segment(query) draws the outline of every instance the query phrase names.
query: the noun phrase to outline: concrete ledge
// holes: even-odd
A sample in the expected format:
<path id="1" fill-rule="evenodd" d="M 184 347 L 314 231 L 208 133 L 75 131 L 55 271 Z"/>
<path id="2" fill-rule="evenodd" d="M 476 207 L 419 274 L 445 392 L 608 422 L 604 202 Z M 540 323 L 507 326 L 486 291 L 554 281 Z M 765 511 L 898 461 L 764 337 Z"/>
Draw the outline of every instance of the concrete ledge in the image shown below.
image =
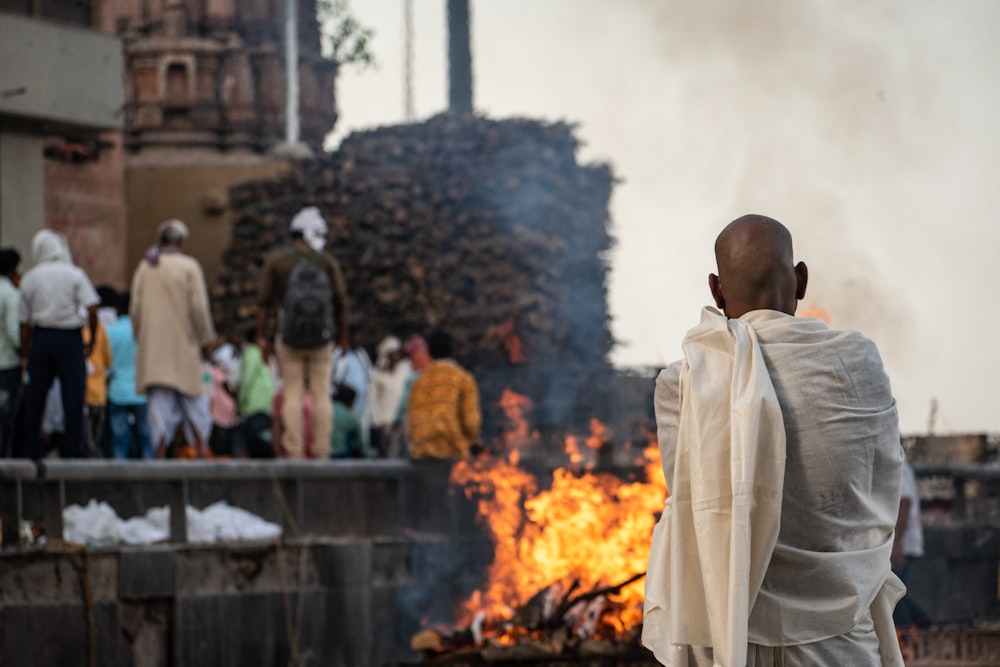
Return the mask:
<path id="1" fill-rule="evenodd" d="M 30 460 L 16 459 L 10 459 L 8 460 L 0 460 L 0 480 L 33 480 L 37 478 L 38 472 L 36 464 Z"/>
<path id="2" fill-rule="evenodd" d="M 412 473 L 412 465 L 405 461 L 369 461 L 365 460 L 321 461 L 280 460 L 276 461 L 233 460 L 223 461 L 189 461 L 169 460 L 163 461 L 85 460 L 48 459 L 38 462 L 38 477 L 50 480 L 170 480 L 174 479 L 187 480 L 286 479 L 364 479 L 397 478 Z"/>

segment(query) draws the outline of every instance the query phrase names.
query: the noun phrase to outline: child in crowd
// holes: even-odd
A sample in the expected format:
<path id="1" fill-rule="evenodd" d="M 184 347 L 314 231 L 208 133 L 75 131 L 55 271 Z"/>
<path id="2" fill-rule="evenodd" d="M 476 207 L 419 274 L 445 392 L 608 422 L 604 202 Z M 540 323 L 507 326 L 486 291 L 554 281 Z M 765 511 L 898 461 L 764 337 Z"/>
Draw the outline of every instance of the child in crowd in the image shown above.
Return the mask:
<path id="1" fill-rule="evenodd" d="M 112 364 L 112 355 L 105 326 L 102 322 L 98 321 L 94 337 L 94 342 L 90 341 L 90 327 L 83 327 L 82 332 L 84 349 L 87 354 L 86 361 L 87 371 L 85 397 L 85 434 L 87 457 L 106 457 L 111 453 L 105 450 L 104 432 L 107 407 L 107 382 L 106 375 Z"/>
<path id="2" fill-rule="evenodd" d="M 234 443 L 239 421 L 233 378 L 236 374 L 233 369 L 238 368 L 234 345 L 225 342 L 212 353 L 208 371 L 211 377 L 209 401 L 212 420 L 212 428 L 209 440 L 209 446 L 214 456 L 234 456 Z"/>
<path id="3" fill-rule="evenodd" d="M 263 357 L 261 349 L 255 342 L 257 337 L 255 327 L 247 331 L 241 354 L 239 370 L 238 401 L 239 413 L 242 419 L 241 430 L 241 438 L 246 455 L 252 458 L 274 458 L 271 410 L 276 391 L 274 373 Z"/>
<path id="4" fill-rule="evenodd" d="M 330 442 L 331 458 L 372 458 L 376 455 L 371 447 L 362 425 L 352 410 L 356 398 L 356 394 L 353 389 L 345 385 L 337 385 L 335 394 L 333 398 L 333 409 L 334 421 Z"/>

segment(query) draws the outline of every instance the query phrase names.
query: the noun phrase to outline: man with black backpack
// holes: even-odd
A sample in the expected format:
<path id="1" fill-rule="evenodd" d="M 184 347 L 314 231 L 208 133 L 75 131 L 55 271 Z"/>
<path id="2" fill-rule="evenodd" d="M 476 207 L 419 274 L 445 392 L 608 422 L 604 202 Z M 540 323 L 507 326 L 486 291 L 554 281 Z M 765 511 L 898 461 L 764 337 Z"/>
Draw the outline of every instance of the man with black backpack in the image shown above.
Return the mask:
<path id="1" fill-rule="evenodd" d="M 329 230 L 317 207 L 306 207 L 295 215 L 290 226 L 291 243 L 268 254 L 258 285 L 257 316 L 258 345 L 267 357 L 272 347 L 268 335 L 271 313 L 276 311 L 277 321 L 274 350 L 278 360 L 284 396 L 282 412 L 284 427 L 280 445 L 286 457 L 301 458 L 305 457 L 302 399 L 307 390 L 313 398 L 314 458 L 328 459 L 332 414 L 329 398 L 334 340 L 346 348 L 348 341 L 347 327 L 349 308 L 345 282 L 338 261 L 324 250 Z"/>

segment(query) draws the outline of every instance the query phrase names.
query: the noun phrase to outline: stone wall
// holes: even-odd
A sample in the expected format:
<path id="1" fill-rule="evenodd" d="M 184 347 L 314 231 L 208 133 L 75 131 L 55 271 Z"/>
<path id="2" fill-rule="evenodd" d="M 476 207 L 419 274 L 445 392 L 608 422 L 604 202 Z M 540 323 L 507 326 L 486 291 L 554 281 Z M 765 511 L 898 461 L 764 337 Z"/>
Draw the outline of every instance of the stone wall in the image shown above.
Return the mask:
<path id="1" fill-rule="evenodd" d="M 65 544 L 0 553 L 0 665 L 84 665 L 92 654 L 97 665 L 214 667 L 295 664 L 295 657 L 309 655 L 308 665 L 378 665 L 415 659 L 408 642 L 424 621 L 447 622 L 455 605 L 477 587 L 493 549 L 473 521 L 474 507 L 448 484 L 449 465 L 422 462 L 393 473 L 333 481 L 306 480 L 299 489 L 285 481 L 191 482 L 189 503 L 199 508 L 220 498 L 285 526 L 282 544 L 204 545 L 172 544 L 138 547 L 84 549 Z M 167 502 L 166 484 L 76 481 L 65 485 L 66 504 L 103 499 L 125 518 Z M 24 517 L 38 522 L 44 514 L 41 487 L 28 484 L 23 487 Z M 294 518 L 296 504 L 307 509 L 299 519 Z M 2 502 L 11 502 L 8 486 Z"/>
<path id="2" fill-rule="evenodd" d="M 296 664 L 294 659 L 309 656 L 300 664 L 377 666 L 418 660 L 408 647 L 411 636 L 425 624 L 449 623 L 455 606 L 479 586 L 494 549 L 476 522 L 474 504 L 448 483 L 449 465 L 437 462 L 385 463 L 375 461 L 360 469 L 356 478 L 306 479 L 299 486 L 287 480 L 206 480 L 190 483 L 190 504 L 202 507 L 221 498 L 285 526 L 283 542 L 228 545 L 163 544 L 147 547 L 81 549 L 67 545 L 0 552 L 0 664 L 52 666 L 87 664 L 108 665 L 211 667 Z M 981 622 L 1000 618 L 996 596 L 999 541 L 992 525 L 931 526 L 926 530 L 927 555 L 913 570 L 911 592 L 942 623 Z M 168 489 L 160 483 L 67 481 L 65 503 L 104 499 L 126 518 L 167 501 Z M 41 488 L 26 484 L 21 498 L 26 518 L 37 520 L 43 516 Z M 11 481 L 0 483 L 0 504 L 11 503 Z M 547 469 L 540 463 L 534 472 L 541 479 Z"/>

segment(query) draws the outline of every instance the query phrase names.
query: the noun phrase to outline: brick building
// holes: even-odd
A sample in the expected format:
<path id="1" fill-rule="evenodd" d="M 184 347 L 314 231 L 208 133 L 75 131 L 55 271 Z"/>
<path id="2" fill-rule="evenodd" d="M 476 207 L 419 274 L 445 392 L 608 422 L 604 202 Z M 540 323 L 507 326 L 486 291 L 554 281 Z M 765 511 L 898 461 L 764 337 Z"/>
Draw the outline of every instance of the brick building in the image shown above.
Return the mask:
<path id="1" fill-rule="evenodd" d="M 0 99 L 0 244 L 17 246 L 23 257 L 22 269 L 30 267 L 30 242 L 34 233 L 47 225 L 67 234 L 75 260 L 89 272 L 96 283 L 120 279 L 124 269 L 124 237 L 125 221 L 123 164 L 120 146 L 123 101 L 121 40 L 113 35 L 110 17 L 97 2 L 0 0 Z"/>
<path id="2" fill-rule="evenodd" d="M 220 254 L 228 244 L 227 191 L 233 183 L 275 175 L 287 168 L 287 158 L 273 152 L 286 139 L 284 21 L 285 0 L 47 0 L 0 0 L 0 47 L 6 66 L 0 74 L 0 243 L 16 245 L 28 259 L 31 234 L 46 225 L 67 235 L 74 258 L 95 282 L 125 288 L 161 220 L 178 216 L 190 225 L 194 239 L 191 251 L 212 278 L 220 265 Z M 317 153 L 336 119 L 334 92 L 336 63 L 322 56 L 315 0 L 292 0 L 296 3 L 300 140 Z"/>
<path id="3" fill-rule="evenodd" d="M 115 18 L 116 31 L 124 38 L 126 99 L 124 144 L 126 149 L 126 202 L 129 218 L 126 259 L 127 277 L 152 241 L 155 228 L 164 218 L 179 217 L 190 225 L 194 237 L 191 250 L 211 279 L 221 265 L 220 255 L 229 242 L 230 231 L 226 211 L 228 186 L 242 181 L 275 175 L 285 169 L 288 161 L 273 152 L 286 138 L 284 22 L 285 0 L 119 0 Z M 315 152 L 321 151 L 323 139 L 335 124 L 334 84 L 337 64 L 322 56 L 315 0 L 296 0 L 300 139 Z"/>

